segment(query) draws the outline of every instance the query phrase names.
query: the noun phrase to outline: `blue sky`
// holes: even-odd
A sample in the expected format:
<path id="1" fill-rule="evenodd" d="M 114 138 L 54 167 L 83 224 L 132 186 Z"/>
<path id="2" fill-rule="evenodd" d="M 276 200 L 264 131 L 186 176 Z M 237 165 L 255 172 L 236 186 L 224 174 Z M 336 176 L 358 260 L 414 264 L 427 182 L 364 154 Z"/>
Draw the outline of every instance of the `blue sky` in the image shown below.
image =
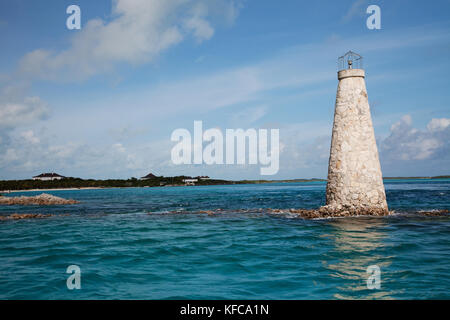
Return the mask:
<path id="1" fill-rule="evenodd" d="M 17 0 L 0 3 L 0 179 L 22 179 L 47 171 L 55 171 L 63 175 L 87 178 L 118 178 L 139 177 L 151 172 L 162 175 L 208 175 L 219 178 L 261 178 L 258 165 L 241 166 L 173 165 L 170 160 L 171 134 L 177 127 L 193 131 L 193 120 L 202 120 L 204 128 L 280 128 L 280 171 L 272 179 L 326 177 L 328 157 L 337 83 L 336 58 L 351 49 L 363 55 L 367 87 L 384 176 L 421 176 L 449 174 L 450 154 L 450 79 L 450 1 L 376 1 L 353 0 L 345 1 L 186 0 L 44 1 Z M 65 9 L 72 4 L 80 5 L 82 15 L 82 30 L 67 30 Z M 371 3 L 381 7 L 381 30 L 368 30 L 366 9 Z"/>

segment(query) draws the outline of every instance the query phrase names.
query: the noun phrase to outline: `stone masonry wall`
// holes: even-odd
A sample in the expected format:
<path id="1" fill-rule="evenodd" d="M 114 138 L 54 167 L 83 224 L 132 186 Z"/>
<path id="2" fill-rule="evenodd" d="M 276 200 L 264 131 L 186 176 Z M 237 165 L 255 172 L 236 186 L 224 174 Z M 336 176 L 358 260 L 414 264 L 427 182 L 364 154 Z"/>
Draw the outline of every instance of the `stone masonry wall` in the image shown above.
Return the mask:
<path id="1" fill-rule="evenodd" d="M 339 83 L 337 93 L 329 163 L 328 178 L 326 193 L 326 207 L 338 210 L 343 207 L 367 209 L 388 210 L 380 165 L 365 83 L 365 72 L 361 69 L 346 69 L 338 72 Z"/>

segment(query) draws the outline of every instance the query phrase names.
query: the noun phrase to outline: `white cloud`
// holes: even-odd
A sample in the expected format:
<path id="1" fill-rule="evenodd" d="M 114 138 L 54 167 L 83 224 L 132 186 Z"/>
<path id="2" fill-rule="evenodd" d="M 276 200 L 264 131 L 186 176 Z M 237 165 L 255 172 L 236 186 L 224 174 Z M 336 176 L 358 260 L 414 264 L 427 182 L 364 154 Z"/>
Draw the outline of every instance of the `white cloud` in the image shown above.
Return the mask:
<path id="1" fill-rule="evenodd" d="M 27 131 L 23 132 L 19 135 L 27 142 L 33 144 L 38 144 L 40 141 L 41 140 L 37 137 L 35 135 L 32 129 Z"/>
<path id="2" fill-rule="evenodd" d="M 392 125 L 390 135 L 380 143 L 381 155 L 383 159 L 387 161 L 402 160 L 424 160 L 431 159 L 442 156 L 448 158 L 450 146 L 450 119 L 443 118 L 441 119 L 433 119 L 428 123 L 426 131 L 417 129 L 412 126 L 412 119 L 410 115 L 405 115 L 396 123 Z"/>
<path id="3" fill-rule="evenodd" d="M 208 12 L 208 8 L 205 3 L 197 3 L 190 12 L 192 12 L 191 16 L 185 19 L 183 23 L 184 27 L 186 28 L 188 32 L 192 32 L 197 40 L 199 42 L 210 39 L 214 33 L 214 29 L 206 19 Z"/>
<path id="4" fill-rule="evenodd" d="M 253 107 L 244 109 L 237 112 L 233 113 L 231 120 L 234 125 L 238 126 L 248 126 L 255 123 L 256 122 L 262 118 L 267 114 L 268 108 L 267 106 L 256 106 L 258 107 Z"/>
<path id="5" fill-rule="evenodd" d="M 214 30 L 209 23 L 205 20 L 201 18 L 197 17 L 191 17 L 190 19 L 186 20 L 185 25 L 185 27 L 189 30 L 193 31 L 194 34 L 198 41 L 208 40 L 209 39 L 213 36 L 214 32 Z"/>
<path id="6" fill-rule="evenodd" d="M 46 103 L 42 101 L 39 97 L 26 97 L 20 102 L 0 102 L 0 129 L 9 129 L 18 126 L 32 123 L 36 121 L 46 119 L 49 115 L 49 109 Z"/>
<path id="7" fill-rule="evenodd" d="M 408 114 L 401 117 L 401 120 L 395 123 L 391 126 L 391 131 L 395 131 L 400 130 L 404 127 L 408 127 L 411 126 L 412 122 L 412 118 L 411 115 Z"/>
<path id="8" fill-rule="evenodd" d="M 354 17 L 359 15 L 362 16 L 365 14 L 365 9 L 363 6 L 369 2 L 366 0 L 355 0 L 357 1 L 353 2 L 342 19 L 342 22 L 347 22 L 351 20 Z"/>
<path id="9" fill-rule="evenodd" d="M 113 69 L 115 64 L 123 63 L 136 64 L 146 63 L 153 60 L 162 52 L 175 45 L 191 35 L 198 41 L 210 39 L 215 32 L 211 20 L 224 20 L 228 22 L 236 17 L 239 7 L 234 1 L 226 0 L 211 0 L 207 1 L 197 0 L 188 1 L 180 0 L 113 0 L 112 21 L 106 21 L 99 19 L 94 19 L 87 22 L 79 33 L 73 37 L 70 48 L 61 52 L 54 52 L 43 49 L 33 51 L 24 56 L 20 63 L 20 69 L 23 74 L 44 79 L 63 79 L 67 80 L 82 79 Z"/>
<path id="10" fill-rule="evenodd" d="M 15 161 L 19 159 L 19 155 L 18 157 L 16 150 L 12 148 L 8 148 L 4 154 L 2 158 L 4 159 L 1 159 L 5 162 L 11 162 Z"/>
<path id="11" fill-rule="evenodd" d="M 431 120 L 427 126 L 427 129 L 432 132 L 445 130 L 447 128 L 450 126 L 450 119 L 444 118 L 437 119 L 435 118 Z"/>
<path id="12" fill-rule="evenodd" d="M 126 151 L 126 150 L 121 143 L 117 143 L 112 146 L 114 150 L 115 150 L 120 153 L 125 153 Z"/>

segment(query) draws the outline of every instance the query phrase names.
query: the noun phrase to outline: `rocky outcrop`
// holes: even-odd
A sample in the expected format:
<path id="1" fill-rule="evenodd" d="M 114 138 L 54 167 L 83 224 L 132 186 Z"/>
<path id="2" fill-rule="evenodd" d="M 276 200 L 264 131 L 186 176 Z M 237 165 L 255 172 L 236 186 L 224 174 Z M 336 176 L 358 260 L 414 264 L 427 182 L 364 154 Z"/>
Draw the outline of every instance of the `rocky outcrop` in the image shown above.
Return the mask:
<path id="1" fill-rule="evenodd" d="M 418 214 L 419 214 L 432 217 L 435 216 L 439 217 L 440 216 L 449 216 L 450 214 L 450 210 L 446 209 L 442 209 L 444 210 L 439 210 L 423 211 L 419 211 Z"/>
<path id="2" fill-rule="evenodd" d="M 285 210 L 281 209 L 269 209 L 269 212 L 274 213 L 283 213 L 296 214 L 299 218 L 310 219 L 316 219 L 327 218 L 344 217 L 367 216 L 386 216 L 390 214 L 390 212 L 381 208 L 366 207 L 360 206 L 356 207 L 346 206 L 341 206 L 339 210 L 338 208 L 333 206 L 325 206 L 318 209 L 289 209 Z"/>
<path id="3" fill-rule="evenodd" d="M 0 205 L 66 205 L 79 203 L 78 201 L 70 199 L 65 199 L 51 195 L 47 194 L 40 194 L 42 195 L 26 197 L 28 196 L 12 197 L 8 197 L 0 196 Z"/>
<path id="4" fill-rule="evenodd" d="M 391 214 L 387 207 L 360 204 L 356 206 L 346 205 L 340 206 L 342 205 L 330 205 L 324 206 L 318 209 L 319 213 L 324 216 L 336 217 L 357 216 L 363 215 L 378 216 L 385 216 Z"/>
<path id="5" fill-rule="evenodd" d="M 0 221 L 11 220 L 34 219 L 40 219 L 52 216 L 51 214 L 19 214 L 15 213 L 8 216 L 0 216 Z"/>
<path id="6" fill-rule="evenodd" d="M 340 217 L 350 217 L 366 215 L 364 216 L 386 216 L 392 213 L 386 210 L 370 207 L 340 207 L 339 210 L 334 207 L 325 206 L 317 209 L 278 209 L 266 208 L 244 209 L 232 209 L 226 210 L 222 209 L 198 210 L 188 211 L 184 210 L 154 213 L 149 211 L 148 214 L 205 214 L 211 216 L 221 214 L 233 213 L 252 214 L 284 214 L 292 216 L 293 215 L 305 219 L 316 219 Z"/>

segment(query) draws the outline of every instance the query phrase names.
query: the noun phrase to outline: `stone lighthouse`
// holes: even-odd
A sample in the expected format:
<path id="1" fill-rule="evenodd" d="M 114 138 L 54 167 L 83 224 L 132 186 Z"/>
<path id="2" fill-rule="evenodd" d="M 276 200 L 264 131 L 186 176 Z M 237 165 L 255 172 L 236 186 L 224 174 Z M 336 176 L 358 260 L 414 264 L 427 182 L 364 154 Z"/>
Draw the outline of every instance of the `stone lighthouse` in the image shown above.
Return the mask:
<path id="1" fill-rule="evenodd" d="M 339 58 L 338 83 L 328 171 L 328 181 L 326 191 L 326 204 L 323 208 L 331 214 L 343 211 L 350 215 L 357 214 L 386 215 L 388 211 L 377 147 L 372 122 L 365 81 L 365 72 L 362 68 L 362 57 L 351 51 Z"/>

